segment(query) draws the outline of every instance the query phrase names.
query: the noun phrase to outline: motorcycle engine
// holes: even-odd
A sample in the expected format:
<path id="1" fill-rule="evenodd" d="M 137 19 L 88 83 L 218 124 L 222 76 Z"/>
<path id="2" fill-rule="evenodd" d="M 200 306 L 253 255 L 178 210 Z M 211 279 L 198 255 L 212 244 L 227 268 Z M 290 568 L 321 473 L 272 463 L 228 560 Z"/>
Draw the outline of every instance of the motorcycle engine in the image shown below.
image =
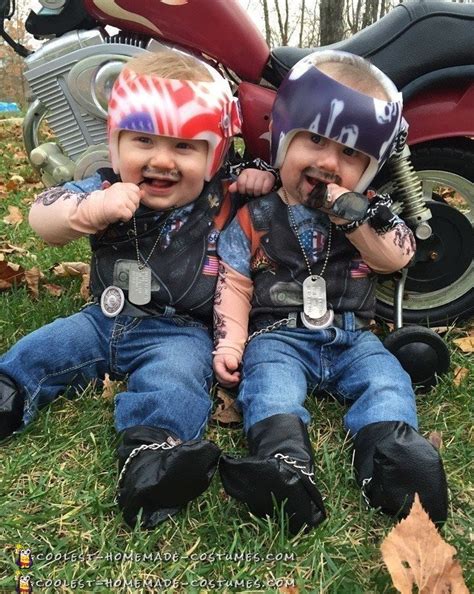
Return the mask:
<path id="1" fill-rule="evenodd" d="M 156 50 L 162 44 L 140 36 L 108 36 L 102 28 L 90 30 L 74 31 L 47 42 L 38 50 L 25 59 L 26 67 L 24 74 L 30 88 L 30 105 L 24 120 L 23 130 L 25 146 L 30 160 L 42 173 L 42 179 L 46 186 L 56 185 L 72 180 L 79 180 L 94 174 L 100 168 L 109 166 L 106 131 L 107 105 L 109 93 L 118 74 L 126 61 L 141 52 Z M 39 144 L 38 137 L 39 125 L 44 118 L 54 134 L 55 142 Z"/>

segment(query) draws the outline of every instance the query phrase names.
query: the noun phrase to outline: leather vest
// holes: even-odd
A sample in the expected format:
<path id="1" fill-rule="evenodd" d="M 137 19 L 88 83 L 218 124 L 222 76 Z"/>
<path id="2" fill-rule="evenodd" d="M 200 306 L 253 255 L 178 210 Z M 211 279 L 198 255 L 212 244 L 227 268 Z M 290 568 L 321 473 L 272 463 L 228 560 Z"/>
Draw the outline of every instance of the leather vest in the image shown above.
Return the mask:
<path id="1" fill-rule="evenodd" d="M 183 226 L 172 234 L 170 244 L 163 249 L 158 245 L 152 249 L 168 215 L 167 211 L 157 217 L 158 212 L 141 205 L 135 216 L 138 245 L 142 263 L 152 253 L 146 265 L 151 269 L 152 283 L 151 302 L 138 308 L 145 315 L 162 314 L 165 310 L 173 307 L 178 315 L 190 315 L 209 325 L 212 321 L 213 300 L 217 276 L 216 241 L 221 228 L 231 219 L 230 195 L 225 192 L 223 176 L 217 176 L 207 184 L 194 203 L 194 207 Z M 136 244 L 133 221 L 112 224 L 102 232 L 90 237 L 92 252 L 90 287 L 93 295 L 98 301 L 105 287 L 116 285 L 123 289 L 126 299 L 128 295 L 128 266 L 137 262 Z"/>
<path id="2" fill-rule="evenodd" d="M 287 207 L 275 192 L 267 196 L 250 201 L 247 206 L 254 235 L 260 237 L 258 248 L 252 247 L 251 274 L 254 288 L 252 302 L 251 318 L 252 328 L 259 318 L 268 321 L 280 319 L 291 312 L 302 311 L 302 283 L 309 274 L 298 240 L 289 223 Z M 330 254 L 323 277 L 326 281 L 327 301 L 336 313 L 353 312 L 363 319 L 372 319 L 374 315 L 375 301 L 376 276 L 361 259 L 360 255 L 344 234 L 333 227 Z M 326 214 L 315 210 L 314 215 L 316 228 L 324 237 L 324 248 L 319 254 L 317 263 L 312 264 L 312 274 L 320 274 L 326 255 L 329 220 Z"/>

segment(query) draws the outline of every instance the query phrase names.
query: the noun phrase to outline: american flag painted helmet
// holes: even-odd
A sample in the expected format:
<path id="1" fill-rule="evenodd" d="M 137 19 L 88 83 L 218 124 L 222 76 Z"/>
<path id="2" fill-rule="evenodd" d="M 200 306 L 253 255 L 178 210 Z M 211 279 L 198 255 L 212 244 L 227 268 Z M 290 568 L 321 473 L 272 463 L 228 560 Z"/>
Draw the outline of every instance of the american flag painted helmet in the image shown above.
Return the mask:
<path id="1" fill-rule="evenodd" d="M 214 81 L 193 81 L 162 78 L 155 75 L 137 74 L 125 66 L 114 83 L 109 101 L 108 116 L 108 133 L 110 158 L 114 171 L 118 174 L 118 140 L 120 130 L 126 130 L 179 138 L 189 140 L 204 140 L 208 142 L 208 153 L 205 180 L 210 180 L 218 171 L 229 148 L 233 136 L 241 130 L 241 118 L 237 99 L 233 96 L 228 82 L 210 67 Z"/>
<path id="2" fill-rule="evenodd" d="M 406 138 L 408 125 L 402 116 L 402 97 L 392 81 L 380 70 L 358 56 L 337 50 L 324 50 L 310 54 L 295 64 L 280 85 L 272 110 L 271 151 L 272 163 L 274 167 L 281 167 L 289 145 L 295 134 L 301 131 L 306 131 L 323 136 L 366 154 L 369 158 L 369 164 L 354 190 L 360 192 L 365 190 L 391 154 L 397 150 L 400 138 Z M 356 65 L 363 62 L 373 78 L 385 91 L 389 100 L 384 100 L 371 97 L 339 82 L 319 70 L 317 66 L 325 62 L 340 62 Z"/>

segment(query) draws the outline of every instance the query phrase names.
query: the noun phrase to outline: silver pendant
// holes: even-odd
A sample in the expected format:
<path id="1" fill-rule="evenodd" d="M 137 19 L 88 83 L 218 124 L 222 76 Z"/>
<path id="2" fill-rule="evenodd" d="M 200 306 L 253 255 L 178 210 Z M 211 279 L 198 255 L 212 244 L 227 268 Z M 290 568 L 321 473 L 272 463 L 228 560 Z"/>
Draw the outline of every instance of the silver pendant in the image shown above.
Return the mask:
<path id="1" fill-rule="evenodd" d="M 122 310 L 125 303 L 125 299 L 123 291 L 118 287 L 113 285 L 106 288 L 102 293 L 100 303 L 101 309 L 104 315 L 108 317 L 114 317 L 118 315 Z"/>
<path id="2" fill-rule="evenodd" d="M 146 265 L 142 267 L 137 263 L 133 263 L 130 265 L 129 274 L 128 300 L 135 305 L 144 305 L 150 302 L 151 298 L 151 269 Z"/>
<path id="3" fill-rule="evenodd" d="M 303 310 L 305 315 L 310 318 L 320 318 L 326 314 L 327 310 L 326 287 L 326 282 L 321 276 L 315 275 L 311 275 L 306 278 L 303 283 Z"/>
<path id="4" fill-rule="evenodd" d="M 310 318 L 303 312 L 300 314 L 303 325 L 307 328 L 315 330 L 319 330 L 324 329 L 328 327 L 332 324 L 334 317 L 334 313 L 332 309 L 328 309 L 322 317 L 318 318 Z"/>

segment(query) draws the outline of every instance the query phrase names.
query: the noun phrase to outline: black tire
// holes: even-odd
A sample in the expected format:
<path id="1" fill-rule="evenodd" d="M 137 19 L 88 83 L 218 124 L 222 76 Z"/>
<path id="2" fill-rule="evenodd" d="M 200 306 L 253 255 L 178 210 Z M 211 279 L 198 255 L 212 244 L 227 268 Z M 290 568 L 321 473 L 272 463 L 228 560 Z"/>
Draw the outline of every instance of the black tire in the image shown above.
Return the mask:
<path id="1" fill-rule="evenodd" d="M 426 392 L 438 383 L 438 377 L 448 372 L 450 367 L 450 355 L 448 347 L 443 338 L 430 329 L 420 326 L 404 326 L 387 335 L 384 341 L 384 346 L 397 358 L 404 369 L 409 374 L 413 384 L 421 392 Z"/>
<path id="2" fill-rule="evenodd" d="M 443 325 L 459 320 L 468 318 L 474 314 L 474 267 L 472 261 L 472 248 L 474 241 L 472 227 L 474 220 L 474 141 L 462 138 L 452 139 L 417 145 L 412 148 L 412 163 L 425 184 L 451 187 L 464 198 L 462 212 L 445 202 L 442 197 L 433 192 L 432 199 L 443 207 L 433 207 L 433 217 L 430 222 L 437 237 L 445 250 L 445 263 L 442 258 L 433 265 L 433 282 L 429 282 L 429 269 L 427 264 L 416 264 L 409 269 L 403 308 L 403 321 L 410 324 Z M 392 282 L 382 278 L 377 291 L 377 316 L 385 320 L 394 320 Z M 391 185 L 383 169 L 373 184 L 381 191 L 390 191 Z M 444 281 L 439 275 L 435 278 L 444 262 L 451 273 L 446 275 Z M 463 254 L 462 263 L 457 256 L 455 250 Z M 458 269 L 453 273 L 452 264 L 454 260 Z M 418 282 L 422 274 L 424 283 Z M 423 273 L 420 266 L 424 266 Z"/>

